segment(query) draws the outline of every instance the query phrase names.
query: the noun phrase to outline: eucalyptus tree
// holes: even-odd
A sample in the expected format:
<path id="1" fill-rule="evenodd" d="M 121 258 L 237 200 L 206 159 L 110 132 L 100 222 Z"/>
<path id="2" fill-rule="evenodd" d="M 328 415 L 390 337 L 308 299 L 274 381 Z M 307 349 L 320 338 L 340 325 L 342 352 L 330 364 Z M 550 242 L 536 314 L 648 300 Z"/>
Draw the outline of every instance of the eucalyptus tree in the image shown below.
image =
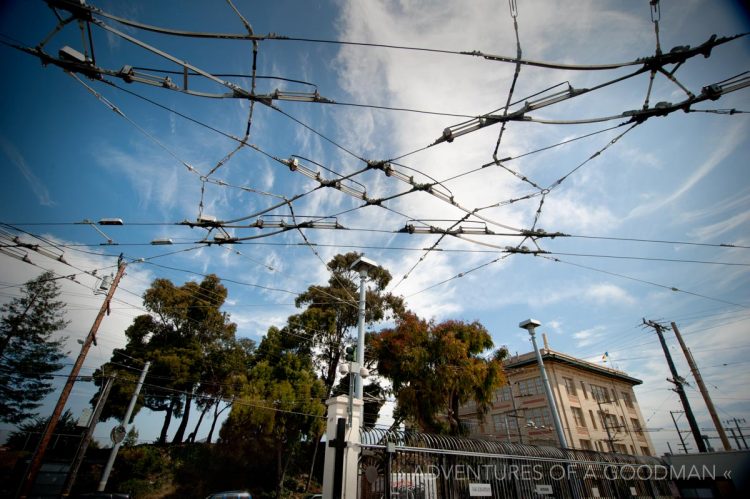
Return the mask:
<path id="1" fill-rule="evenodd" d="M 102 366 L 97 374 L 117 372 L 120 381 L 112 391 L 101 418 L 121 417 L 132 393 L 138 369 L 148 360 L 151 365 L 136 408 L 145 407 L 156 412 L 164 412 L 164 420 L 158 441 L 165 444 L 172 417 L 181 417 L 181 422 L 172 441 L 179 444 L 184 439 L 193 401 L 200 393 L 202 384 L 212 371 L 211 362 L 223 362 L 215 352 L 234 348 L 236 327 L 227 313 L 220 310 L 227 298 L 227 291 L 216 275 L 208 275 L 200 283 L 190 282 L 177 286 L 167 279 L 155 279 L 144 295 L 144 305 L 149 313 L 138 316 L 126 330 L 127 343 L 124 349 L 115 349 L 109 363 Z"/>
<path id="2" fill-rule="evenodd" d="M 501 361 L 507 356 L 507 349 L 501 348 L 493 351 L 493 342 L 488 330 L 477 321 L 469 323 L 452 320 L 437 323 L 420 319 L 416 314 L 409 312 L 399 318 L 394 328 L 382 331 L 372 339 L 372 353 L 377 358 L 378 374 L 390 380 L 397 404 L 394 416 L 397 424 L 405 420 L 416 424 L 426 432 L 460 434 L 466 429 L 459 415 L 460 406 L 470 401 L 475 403 L 480 417 L 487 413 L 491 405 L 494 390 L 506 383 Z"/>
<path id="3" fill-rule="evenodd" d="M 227 419 L 220 430 L 221 443 L 244 466 L 246 474 L 266 476 L 262 470 L 274 470 L 272 483 L 277 491 L 277 497 L 281 496 L 287 471 L 295 459 L 306 461 L 300 451 L 307 442 L 315 442 L 323 429 L 325 420 L 325 385 L 315 374 L 309 350 L 286 331 L 271 326 L 254 354 L 253 365 L 248 374 L 248 382 L 235 402 Z"/>
<path id="4" fill-rule="evenodd" d="M 337 369 L 346 348 L 356 336 L 356 327 L 358 323 L 359 274 L 350 267 L 362 254 L 354 252 L 334 256 L 327 264 L 330 276 L 326 285 L 312 285 L 295 300 L 296 306 L 304 309 L 301 313 L 289 317 L 286 328 L 290 334 L 303 338 L 308 338 L 310 348 L 313 353 L 313 361 L 326 388 L 326 394 L 331 396 L 337 377 Z M 385 268 L 378 266 L 367 270 L 366 275 L 367 281 L 365 322 L 371 324 L 395 317 L 404 312 L 403 298 L 384 291 L 393 277 Z"/>

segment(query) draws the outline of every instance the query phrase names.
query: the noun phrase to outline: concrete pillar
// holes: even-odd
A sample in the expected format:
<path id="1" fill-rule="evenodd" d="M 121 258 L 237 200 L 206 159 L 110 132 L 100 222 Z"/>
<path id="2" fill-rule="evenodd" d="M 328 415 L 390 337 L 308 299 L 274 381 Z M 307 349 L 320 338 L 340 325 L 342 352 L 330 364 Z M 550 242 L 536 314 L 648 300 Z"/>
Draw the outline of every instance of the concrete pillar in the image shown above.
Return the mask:
<path id="1" fill-rule="evenodd" d="M 347 445 L 344 451 L 344 463 L 342 493 L 342 498 L 357 498 L 358 461 L 360 450 L 360 428 L 362 423 L 363 401 L 356 399 L 352 401 L 352 424 L 347 428 L 345 437 Z M 327 413 L 326 448 L 323 481 L 323 499 L 332 499 L 333 495 L 334 469 L 335 453 L 336 449 L 328 444 L 336 439 L 337 422 L 340 417 L 348 421 L 349 398 L 345 396 L 330 397 L 326 402 Z"/>

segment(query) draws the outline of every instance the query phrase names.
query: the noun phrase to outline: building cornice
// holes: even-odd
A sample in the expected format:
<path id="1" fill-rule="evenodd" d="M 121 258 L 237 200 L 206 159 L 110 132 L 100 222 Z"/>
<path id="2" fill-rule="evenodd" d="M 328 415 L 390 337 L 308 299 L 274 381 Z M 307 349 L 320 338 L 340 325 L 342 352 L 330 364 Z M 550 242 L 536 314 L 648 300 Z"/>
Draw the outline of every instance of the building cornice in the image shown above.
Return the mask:
<path id="1" fill-rule="evenodd" d="M 540 349 L 544 363 L 550 362 L 562 364 L 600 375 L 626 382 L 632 385 L 639 385 L 643 383 L 641 380 L 628 375 L 622 371 L 597 365 L 593 363 L 564 354 L 546 349 Z M 538 364 L 535 356 L 532 352 L 530 353 L 514 356 L 504 361 L 503 365 L 506 370 L 511 370 Z"/>

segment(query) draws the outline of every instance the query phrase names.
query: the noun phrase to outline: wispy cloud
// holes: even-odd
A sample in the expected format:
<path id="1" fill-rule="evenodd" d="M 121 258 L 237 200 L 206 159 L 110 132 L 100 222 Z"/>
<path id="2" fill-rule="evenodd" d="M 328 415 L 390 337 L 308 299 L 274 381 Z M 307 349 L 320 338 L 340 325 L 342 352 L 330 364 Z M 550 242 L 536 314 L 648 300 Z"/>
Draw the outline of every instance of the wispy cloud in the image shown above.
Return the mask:
<path id="1" fill-rule="evenodd" d="M 7 140 L 4 136 L 0 135 L 0 147 L 5 155 L 18 169 L 28 183 L 37 198 L 39 203 L 44 206 L 54 206 L 55 202 L 51 198 L 49 191 L 46 185 L 36 176 L 27 163 L 24 157 L 14 144 Z"/>
<path id="2" fill-rule="evenodd" d="M 601 326 L 595 326 L 595 327 L 582 330 L 573 333 L 573 337 L 576 341 L 578 347 L 584 347 L 592 344 L 596 342 L 596 341 L 606 329 L 605 327 Z"/>
<path id="3" fill-rule="evenodd" d="M 723 136 L 721 140 L 716 146 L 710 156 L 671 194 L 663 198 L 659 198 L 655 201 L 641 205 L 631 211 L 627 218 L 635 218 L 651 214 L 671 204 L 688 192 L 716 168 L 746 140 L 746 126 L 742 125 L 736 125 L 729 128 L 729 133 Z"/>
<path id="4" fill-rule="evenodd" d="M 587 297 L 600 304 L 607 304 L 611 305 L 618 304 L 631 304 L 635 303 L 635 299 L 623 289 L 618 286 L 608 283 L 602 283 L 591 286 L 585 293 Z"/>

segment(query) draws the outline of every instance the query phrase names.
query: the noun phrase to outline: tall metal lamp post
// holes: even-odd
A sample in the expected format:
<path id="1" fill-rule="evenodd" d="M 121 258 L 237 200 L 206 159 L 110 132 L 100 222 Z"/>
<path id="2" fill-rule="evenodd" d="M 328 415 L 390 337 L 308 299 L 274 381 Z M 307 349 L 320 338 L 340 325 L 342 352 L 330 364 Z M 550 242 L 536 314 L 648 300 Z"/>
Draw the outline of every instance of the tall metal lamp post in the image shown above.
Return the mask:
<path id="1" fill-rule="evenodd" d="M 350 269 L 358 272 L 360 280 L 360 289 L 358 319 L 358 330 L 356 354 L 356 369 L 352 369 L 355 373 L 355 398 L 359 399 L 363 399 L 363 385 L 361 369 L 364 367 L 365 355 L 365 299 L 366 295 L 365 282 L 367 275 L 367 271 L 378 267 L 377 263 L 361 255 L 350 267 Z"/>
<path id="2" fill-rule="evenodd" d="M 549 404 L 553 422 L 557 435 L 559 441 L 562 448 L 567 448 L 568 446 L 564 435 L 562 426 L 556 404 L 549 382 L 546 372 L 541 354 L 538 348 L 535 336 L 535 328 L 542 323 L 533 319 L 529 319 L 518 324 L 520 328 L 525 329 L 529 332 L 534 349 L 541 374 L 543 384 Z"/>

